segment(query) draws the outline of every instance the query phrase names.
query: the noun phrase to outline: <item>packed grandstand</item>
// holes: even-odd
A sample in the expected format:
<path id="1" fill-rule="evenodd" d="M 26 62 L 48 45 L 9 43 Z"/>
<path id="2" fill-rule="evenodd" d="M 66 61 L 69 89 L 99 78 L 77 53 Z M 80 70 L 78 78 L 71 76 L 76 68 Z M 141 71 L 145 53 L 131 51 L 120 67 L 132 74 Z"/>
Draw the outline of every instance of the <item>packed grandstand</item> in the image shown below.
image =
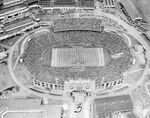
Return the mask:
<path id="1" fill-rule="evenodd" d="M 142 17 L 129 0 L 2 0 L 2 3 L 0 0 L 0 64 L 1 68 L 0 75 L 0 108 L 1 116 L 7 117 L 10 112 L 10 118 L 14 115 L 11 113 L 17 114 L 15 118 L 23 115 L 25 118 L 25 112 L 29 113 L 28 117 L 32 117 L 31 113 L 36 114 L 35 118 L 40 117 L 40 113 L 42 113 L 41 117 L 68 118 L 131 118 L 138 118 L 134 115 L 139 113 L 142 107 L 150 105 L 150 99 L 148 99 L 146 93 L 142 91 L 144 84 L 145 78 L 149 78 L 149 57 L 149 40 L 146 36 L 146 30 L 141 27 Z M 58 107 L 60 111 L 53 109 L 55 104 Z M 55 117 L 51 114 L 60 115 Z"/>
<path id="2" fill-rule="evenodd" d="M 130 50 L 126 43 L 124 42 L 122 37 L 115 32 L 107 32 L 102 30 L 102 26 L 100 24 L 101 20 L 91 19 L 76 19 L 70 18 L 72 19 L 61 19 L 54 21 L 54 27 L 49 28 L 49 32 L 40 32 L 39 34 L 33 35 L 31 40 L 29 41 L 27 46 L 23 55 L 22 54 L 23 63 L 33 75 L 36 79 L 41 81 L 46 82 L 56 83 L 56 78 L 58 78 L 57 84 L 64 84 L 64 81 L 82 79 L 86 80 L 87 79 L 96 80 L 96 83 L 100 83 L 103 77 L 105 83 L 106 82 L 117 80 L 123 78 L 123 73 L 129 69 L 131 65 L 132 57 Z M 60 50 L 65 49 L 64 55 L 70 52 L 66 50 L 70 50 L 74 48 L 84 48 L 85 50 L 90 49 L 96 49 L 103 48 L 103 55 L 97 55 L 103 57 L 105 61 L 103 66 L 96 64 L 92 66 L 85 64 L 84 65 L 80 64 L 72 66 L 68 66 L 64 64 L 61 66 L 58 65 L 54 67 L 52 62 L 53 62 L 54 49 L 57 49 L 57 54 L 58 56 Z M 88 51 L 82 51 L 84 54 Z M 90 63 L 92 62 L 92 59 L 89 59 Z M 90 56 L 87 54 L 85 54 L 85 56 Z M 56 59 L 61 58 L 57 56 Z M 121 56 L 115 56 L 119 54 Z M 81 49 L 78 50 L 81 51 Z M 64 63 L 66 62 L 61 62 Z"/>

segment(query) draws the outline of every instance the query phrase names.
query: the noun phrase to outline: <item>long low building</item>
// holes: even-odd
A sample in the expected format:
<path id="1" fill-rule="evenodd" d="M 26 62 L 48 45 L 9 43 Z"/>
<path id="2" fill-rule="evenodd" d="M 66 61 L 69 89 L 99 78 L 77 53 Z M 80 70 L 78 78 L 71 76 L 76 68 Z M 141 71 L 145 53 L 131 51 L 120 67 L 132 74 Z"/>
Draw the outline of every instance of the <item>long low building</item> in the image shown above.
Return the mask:
<path id="1" fill-rule="evenodd" d="M 94 4 L 94 0 L 80 0 L 78 1 L 79 7 L 81 7 L 94 8 L 95 7 Z"/>
<path id="2" fill-rule="evenodd" d="M 32 5 L 40 3 L 39 2 L 39 0 L 28 0 L 26 1 L 27 5 Z"/>
<path id="3" fill-rule="evenodd" d="M 6 31 L 9 31 L 15 29 L 19 27 L 21 27 L 27 24 L 30 24 L 34 21 L 29 17 L 30 16 L 19 19 L 15 20 L 17 21 L 6 23 L 3 29 Z"/>
<path id="4" fill-rule="evenodd" d="M 23 32 L 29 29 L 31 29 L 35 28 L 39 26 L 38 23 L 32 22 L 28 22 L 30 23 L 27 23 L 23 25 L 16 27 L 15 28 L 0 34 L 0 41 L 3 40 L 4 40 L 11 37 L 18 35 L 16 34 L 21 34 L 21 32 Z"/>
<path id="5" fill-rule="evenodd" d="M 23 2 L 22 4 L 15 5 L 7 8 L 2 8 L 4 9 L 0 10 L 0 14 L 1 18 L 3 15 L 7 15 L 17 11 L 18 9 L 18 12 L 21 10 L 26 8 L 26 6 Z"/>
<path id="6" fill-rule="evenodd" d="M 51 3 L 51 0 L 39 0 L 39 5 L 43 7 L 50 7 Z"/>
<path id="7" fill-rule="evenodd" d="M 107 113 L 111 113 L 121 111 L 129 111 L 133 110 L 133 104 L 131 99 L 129 95 L 123 95 L 119 96 L 115 96 L 111 97 L 99 98 L 94 99 L 94 107 L 96 114 L 100 115 L 104 113 L 106 114 Z"/>
<path id="8" fill-rule="evenodd" d="M 3 3 L 4 7 L 7 8 L 11 6 L 12 6 L 23 3 L 25 1 L 21 0 L 4 0 Z"/>
<path id="9" fill-rule="evenodd" d="M 76 3 L 76 1 L 74 0 L 54 0 L 53 4 L 56 5 L 63 5 L 61 6 L 66 5 L 73 5 L 73 7 Z"/>

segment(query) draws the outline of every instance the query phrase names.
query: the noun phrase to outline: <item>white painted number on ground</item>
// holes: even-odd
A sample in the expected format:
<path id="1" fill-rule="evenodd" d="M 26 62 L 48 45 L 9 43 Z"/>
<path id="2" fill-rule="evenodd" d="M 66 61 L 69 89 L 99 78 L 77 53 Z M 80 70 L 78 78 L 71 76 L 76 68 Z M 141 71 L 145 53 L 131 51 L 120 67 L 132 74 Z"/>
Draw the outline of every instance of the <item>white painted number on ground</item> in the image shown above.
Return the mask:
<path id="1" fill-rule="evenodd" d="M 78 103 L 80 104 L 76 104 L 76 111 L 75 109 L 74 113 L 80 113 L 82 110 L 82 103 Z"/>

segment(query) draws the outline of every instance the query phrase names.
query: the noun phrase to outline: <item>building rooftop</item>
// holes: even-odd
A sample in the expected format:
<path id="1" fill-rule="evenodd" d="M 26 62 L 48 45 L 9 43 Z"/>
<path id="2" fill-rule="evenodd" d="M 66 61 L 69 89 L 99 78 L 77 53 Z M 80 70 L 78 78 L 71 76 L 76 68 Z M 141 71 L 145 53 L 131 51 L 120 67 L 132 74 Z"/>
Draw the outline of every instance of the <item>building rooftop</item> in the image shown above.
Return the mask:
<path id="1" fill-rule="evenodd" d="M 76 3 L 76 1 L 74 0 L 56 0 L 52 3 L 55 5 L 63 5 L 61 6 L 65 5 L 69 5 L 67 6 L 71 5 L 75 5 Z"/>
<path id="2" fill-rule="evenodd" d="M 129 95 L 124 95 L 120 96 L 116 96 L 103 98 L 99 98 L 94 100 L 94 103 L 96 107 L 96 112 L 99 113 L 115 112 L 118 111 L 128 111 L 133 109 L 133 105 L 131 99 Z"/>

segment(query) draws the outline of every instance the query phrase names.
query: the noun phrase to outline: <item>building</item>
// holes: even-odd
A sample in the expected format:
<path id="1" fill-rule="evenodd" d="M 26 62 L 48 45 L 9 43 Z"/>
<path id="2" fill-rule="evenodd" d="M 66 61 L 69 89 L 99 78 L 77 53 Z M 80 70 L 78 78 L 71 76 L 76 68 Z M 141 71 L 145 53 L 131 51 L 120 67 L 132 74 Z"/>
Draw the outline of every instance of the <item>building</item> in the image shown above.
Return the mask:
<path id="1" fill-rule="evenodd" d="M 1 51 L 3 52 L 0 52 L 0 60 L 6 57 L 7 55 L 5 51 Z"/>
<path id="2" fill-rule="evenodd" d="M 102 117 L 104 116 L 108 116 L 109 114 L 109 118 L 111 118 L 112 113 L 114 112 L 118 112 L 131 111 L 133 110 L 133 104 L 129 95 L 123 95 L 119 96 L 115 96 L 102 98 L 98 98 L 94 99 L 94 108 L 92 109 L 95 109 L 95 114 L 98 114 L 95 116 L 99 116 L 99 118 L 108 118 L 106 117 Z"/>
<path id="3" fill-rule="evenodd" d="M 94 8 L 95 6 L 94 7 L 94 3 L 95 5 L 94 0 L 78 0 L 79 7 L 81 7 Z"/>
<path id="4" fill-rule="evenodd" d="M 50 7 L 51 3 L 51 0 L 39 0 L 39 5 L 43 7 Z"/>
<path id="5" fill-rule="evenodd" d="M 25 1 L 27 0 L 3 0 L 3 4 L 5 8 L 17 5 L 18 4 L 20 4 L 24 2 Z"/>
<path id="6" fill-rule="evenodd" d="M 41 100 L 39 99 L 21 99 L 17 100 L 1 100 L 0 103 L 1 104 L 0 109 L 0 114 L 1 112 L 0 116 L 1 118 L 5 117 L 4 118 L 8 117 L 6 118 L 44 118 L 42 117 L 49 118 L 49 117 L 56 118 L 61 118 L 62 107 L 54 105 L 41 105 Z"/>
<path id="7" fill-rule="evenodd" d="M 76 1 L 74 0 L 54 0 L 53 4 L 57 6 L 72 6 L 76 5 Z"/>
<path id="8" fill-rule="evenodd" d="M 127 118 L 137 118 L 137 116 L 132 112 L 128 113 L 127 114 Z"/>
<path id="9" fill-rule="evenodd" d="M 115 6 L 115 1 L 113 0 L 103 0 L 104 7 L 109 8 L 114 8 Z"/>

